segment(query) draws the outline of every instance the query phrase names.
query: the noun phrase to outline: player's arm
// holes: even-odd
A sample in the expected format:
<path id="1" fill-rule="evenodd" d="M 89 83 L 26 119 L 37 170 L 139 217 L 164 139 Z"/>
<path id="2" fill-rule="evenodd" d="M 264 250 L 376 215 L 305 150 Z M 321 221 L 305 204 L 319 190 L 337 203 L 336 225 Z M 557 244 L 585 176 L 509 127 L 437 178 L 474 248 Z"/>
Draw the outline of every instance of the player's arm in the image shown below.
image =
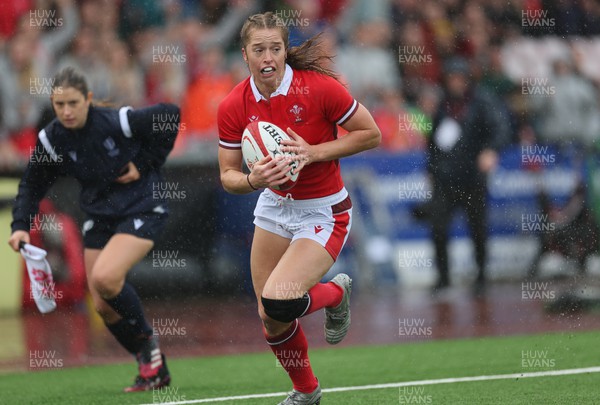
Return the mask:
<path id="1" fill-rule="evenodd" d="M 294 141 L 282 141 L 286 146 L 281 149 L 285 152 L 295 152 L 300 158 L 299 160 L 305 165 L 314 162 L 334 160 L 359 153 L 376 147 L 380 144 L 381 138 L 381 133 L 370 113 L 365 107 L 359 104 L 357 110 L 351 118 L 340 126 L 349 132 L 342 137 L 331 141 L 315 145 L 310 145 L 302 139 L 303 138 L 289 128 L 287 131 L 294 139 Z"/>
<path id="2" fill-rule="evenodd" d="M 242 168 L 242 152 L 238 149 L 227 149 L 219 146 L 218 157 L 220 172 L 220 178 L 223 186 L 226 191 L 233 194 L 246 194 L 254 191 L 260 188 L 277 186 L 286 182 L 288 178 L 284 175 L 289 170 L 288 166 L 289 162 L 284 159 L 275 160 L 268 156 L 255 163 L 252 168 L 252 172 L 248 174 L 243 173 Z"/>

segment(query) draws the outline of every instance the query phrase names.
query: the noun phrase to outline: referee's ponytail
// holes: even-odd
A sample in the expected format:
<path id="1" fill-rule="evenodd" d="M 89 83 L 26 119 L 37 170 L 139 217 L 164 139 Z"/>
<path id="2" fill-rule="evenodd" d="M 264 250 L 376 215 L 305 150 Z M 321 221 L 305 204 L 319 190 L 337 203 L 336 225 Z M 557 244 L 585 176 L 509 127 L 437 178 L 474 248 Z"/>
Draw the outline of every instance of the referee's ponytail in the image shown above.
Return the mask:
<path id="1" fill-rule="evenodd" d="M 321 37 L 322 33 L 315 35 L 300 45 L 295 47 L 289 47 L 289 30 L 285 23 L 279 16 L 272 12 L 268 12 L 261 14 L 256 14 L 249 17 L 245 22 L 240 32 L 240 36 L 242 47 L 245 48 L 249 42 L 251 30 L 256 29 L 280 29 L 287 52 L 286 63 L 296 70 L 311 70 L 334 78 L 338 80 L 337 74 L 332 70 L 326 67 L 325 62 L 331 61 L 333 56 L 326 53 L 321 44 Z"/>

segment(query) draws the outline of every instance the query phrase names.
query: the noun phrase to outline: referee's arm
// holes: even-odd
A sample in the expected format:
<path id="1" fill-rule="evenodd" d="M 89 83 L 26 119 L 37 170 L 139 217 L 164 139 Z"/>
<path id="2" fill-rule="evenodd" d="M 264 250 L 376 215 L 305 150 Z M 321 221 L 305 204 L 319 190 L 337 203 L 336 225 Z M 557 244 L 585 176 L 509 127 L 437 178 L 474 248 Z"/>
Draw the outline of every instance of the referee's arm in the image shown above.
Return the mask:
<path id="1" fill-rule="evenodd" d="M 156 105 L 140 109 L 132 110 L 127 111 L 128 122 L 134 137 L 139 137 L 143 140 L 142 144 L 142 148 L 136 157 L 132 161 L 138 170 L 142 173 L 152 169 L 159 169 L 165 162 L 167 157 L 173 148 L 179 130 L 180 122 L 180 110 L 176 105 L 160 103 Z"/>
<path id="2" fill-rule="evenodd" d="M 21 230 L 29 232 L 32 218 L 38 213 L 39 207 L 39 203 L 41 200 L 58 177 L 58 167 L 63 160 L 53 159 L 44 149 L 39 141 L 31 157 L 28 165 L 18 187 L 18 193 L 15 199 L 12 212 L 13 219 L 11 226 L 11 231 Z"/>

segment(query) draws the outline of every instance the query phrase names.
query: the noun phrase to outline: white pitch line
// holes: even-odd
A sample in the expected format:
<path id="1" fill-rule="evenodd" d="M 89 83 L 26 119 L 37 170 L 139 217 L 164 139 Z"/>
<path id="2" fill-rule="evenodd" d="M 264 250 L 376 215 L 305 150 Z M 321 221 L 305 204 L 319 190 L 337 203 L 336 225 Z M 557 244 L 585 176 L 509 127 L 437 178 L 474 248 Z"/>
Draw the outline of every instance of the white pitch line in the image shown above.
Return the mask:
<path id="1" fill-rule="evenodd" d="M 380 389 L 397 388 L 411 386 L 431 385 L 464 382 L 527 378 L 571 375 L 600 372 L 600 366 L 584 368 L 557 370 L 552 370 L 535 372 L 492 375 L 486 375 L 466 377 L 449 378 L 413 381 L 370 385 L 328 388 L 322 390 L 323 393 Z M 223 397 L 210 398 L 172 402 L 161 402 L 161 405 L 180 405 L 219 402 L 285 396 L 288 392 L 278 392 L 276 393 L 257 394 Z M 144 405 L 156 405 L 155 404 L 141 404 Z M 160 390 L 168 390 L 168 388 L 164 388 Z M 166 392 L 165 396 L 170 395 Z"/>

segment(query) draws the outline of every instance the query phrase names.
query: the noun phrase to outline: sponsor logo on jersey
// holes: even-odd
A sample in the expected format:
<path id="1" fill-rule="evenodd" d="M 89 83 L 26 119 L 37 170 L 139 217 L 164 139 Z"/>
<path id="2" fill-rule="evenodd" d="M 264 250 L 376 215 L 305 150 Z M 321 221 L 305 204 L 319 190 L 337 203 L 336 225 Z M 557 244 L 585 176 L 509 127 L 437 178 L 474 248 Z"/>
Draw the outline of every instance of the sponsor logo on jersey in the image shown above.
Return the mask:
<path id="1" fill-rule="evenodd" d="M 135 218 L 133 221 L 135 230 L 137 230 L 141 228 L 144 224 L 144 221 L 138 218 Z"/>
<path id="2" fill-rule="evenodd" d="M 320 233 L 324 228 L 322 227 L 324 226 L 319 225 L 315 225 L 314 228 L 315 235 L 316 234 Z"/>

